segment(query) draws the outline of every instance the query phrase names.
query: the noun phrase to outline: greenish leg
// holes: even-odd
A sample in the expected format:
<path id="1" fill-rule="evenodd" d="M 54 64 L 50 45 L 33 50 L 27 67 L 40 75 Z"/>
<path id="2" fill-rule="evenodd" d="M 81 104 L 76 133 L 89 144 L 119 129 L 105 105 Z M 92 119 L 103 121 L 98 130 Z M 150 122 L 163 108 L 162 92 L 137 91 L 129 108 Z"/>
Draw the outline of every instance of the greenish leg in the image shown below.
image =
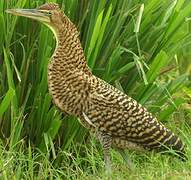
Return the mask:
<path id="1" fill-rule="evenodd" d="M 109 175 L 110 175 L 112 170 L 111 167 L 111 163 L 110 150 L 112 141 L 112 137 L 111 139 L 110 135 L 106 134 L 102 132 L 98 132 L 98 134 L 97 132 L 98 138 L 101 143 L 103 147 L 104 158 L 105 164 L 106 173 Z"/>
<path id="2" fill-rule="evenodd" d="M 126 163 L 129 169 L 132 170 L 135 168 L 133 163 L 128 156 L 124 149 L 117 148 L 118 153 L 119 152 L 123 159 Z"/>

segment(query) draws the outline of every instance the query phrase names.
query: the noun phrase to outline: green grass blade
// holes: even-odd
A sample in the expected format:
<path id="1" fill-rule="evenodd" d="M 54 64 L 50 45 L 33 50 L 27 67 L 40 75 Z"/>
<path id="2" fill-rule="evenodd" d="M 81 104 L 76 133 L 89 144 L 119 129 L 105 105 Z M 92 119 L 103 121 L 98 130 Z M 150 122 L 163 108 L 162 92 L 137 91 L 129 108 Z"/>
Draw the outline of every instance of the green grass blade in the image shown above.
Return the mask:
<path id="1" fill-rule="evenodd" d="M 15 95 L 15 91 L 14 90 L 10 88 L 3 99 L 0 105 L 0 119 L 1 119 L 4 113 L 7 109 L 9 107 L 14 95 Z"/>
<path id="2" fill-rule="evenodd" d="M 147 77 L 147 79 L 149 83 L 153 83 L 157 76 L 159 75 L 161 68 L 165 66 L 168 62 L 169 57 L 167 55 L 164 51 L 161 51 L 156 57 L 153 61 L 151 65 L 150 64 L 150 68 L 146 75 Z"/>
<path id="3" fill-rule="evenodd" d="M 93 33 L 91 38 L 90 45 L 88 49 L 87 59 L 89 59 L 92 52 L 96 44 L 97 40 L 99 36 L 99 31 L 100 33 L 101 26 L 103 15 L 103 10 L 98 16 L 98 17 L 96 21 Z M 91 59 L 89 61 L 89 65 L 92 69 L 94 63 L 93 63 Z"/>

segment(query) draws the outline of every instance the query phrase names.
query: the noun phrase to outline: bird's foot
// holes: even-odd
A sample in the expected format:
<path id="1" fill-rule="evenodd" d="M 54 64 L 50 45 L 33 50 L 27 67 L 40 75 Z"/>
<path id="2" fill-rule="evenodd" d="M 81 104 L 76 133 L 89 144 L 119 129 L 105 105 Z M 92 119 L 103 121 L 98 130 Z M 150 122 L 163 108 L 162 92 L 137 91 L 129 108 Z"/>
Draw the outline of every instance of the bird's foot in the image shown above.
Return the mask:
<path id="1" fill-rule="evenodd" d="M 128 156 L 124 149 L 117 149 L 120 154 L 127 165 L 130 170 L 136 169 L 135 168 L 135 167 L 133 163 Z"/>
<path id="2" fill-rule="evenodd" d="M 112 167 L 111 163 L 110 156 L 106 155 L 104 155 L 105 166 L 105 170 L 106 174 L 110 176 L 112 172 Z"/>

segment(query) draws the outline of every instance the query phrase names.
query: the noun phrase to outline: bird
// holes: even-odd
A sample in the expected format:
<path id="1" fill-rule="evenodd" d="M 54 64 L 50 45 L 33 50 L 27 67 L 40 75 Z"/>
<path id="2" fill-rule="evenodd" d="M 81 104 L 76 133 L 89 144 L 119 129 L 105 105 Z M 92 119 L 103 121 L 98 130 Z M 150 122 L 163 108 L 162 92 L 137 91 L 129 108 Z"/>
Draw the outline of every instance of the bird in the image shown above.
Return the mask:
<path id="1" fill-rule="evenodd" d="M 54 34 L 56 41 L 55 51 L 49 61 L 48 67 L 48 86 L 49 92 L 52 97 L 54 104 L 63 112 L 77 117 L 82 125 L 94 133 L 102 145 L 106 169 L 111 170 L 111 160 L 110 149 L 115 148 L 122 152 L 126 149 L 138 151 L 149 151 L 153 150 L 157 152 L 167 149 L 172 149 L 183 155 L 185 150 L 185 146 L 181 139 L 166 127 L 144 107 L 135 100 L 129 96 L 103 80 L 95 76 L 91 71 L 87 64 L 85 56 L 79 37 L 79 33 L 75 25 L 65 14 L 56 3 L 46 3 L 34 9 L 9 9 L 5 12 L 18 16 L 22 16 L 39 21 L 48 27 Z"/>

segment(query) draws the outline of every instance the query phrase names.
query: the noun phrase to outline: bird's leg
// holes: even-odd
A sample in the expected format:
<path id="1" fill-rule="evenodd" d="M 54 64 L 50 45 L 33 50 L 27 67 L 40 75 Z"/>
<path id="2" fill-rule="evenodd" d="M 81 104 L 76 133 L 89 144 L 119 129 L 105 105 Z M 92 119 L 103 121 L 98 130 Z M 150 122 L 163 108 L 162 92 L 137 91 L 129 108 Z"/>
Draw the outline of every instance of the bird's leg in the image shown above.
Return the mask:
<path id="1" fill-rule="evenodd" d="M 110 147 L 107 147 L 103 145 L 104 157 L 105 164 L 106 172 L 109 172 L 110 174 L 111 170 L 111 159 L 109 149 L 110 151 Z"/>
<path id="2" fill-rule="evenodd" d="M 123 159 L 126 163 L 129 169 L 132 170 L 134 169 L 134 164 L 133 163 L 128 156 L 124 149 L 118 148 L 117 149 L 118 153 L 119 152 Z"/>
<path id="3" fill-rule="evenodd" d="M 106 172 L 110 174 L 111 172 L 111 165 L 110 150 L 112 142 L 112 140 L 111 136 L 105 133 L 101 132 L 98 133 L 98 138 L 103 147 L 104 158 L 105 164 Z"/>

